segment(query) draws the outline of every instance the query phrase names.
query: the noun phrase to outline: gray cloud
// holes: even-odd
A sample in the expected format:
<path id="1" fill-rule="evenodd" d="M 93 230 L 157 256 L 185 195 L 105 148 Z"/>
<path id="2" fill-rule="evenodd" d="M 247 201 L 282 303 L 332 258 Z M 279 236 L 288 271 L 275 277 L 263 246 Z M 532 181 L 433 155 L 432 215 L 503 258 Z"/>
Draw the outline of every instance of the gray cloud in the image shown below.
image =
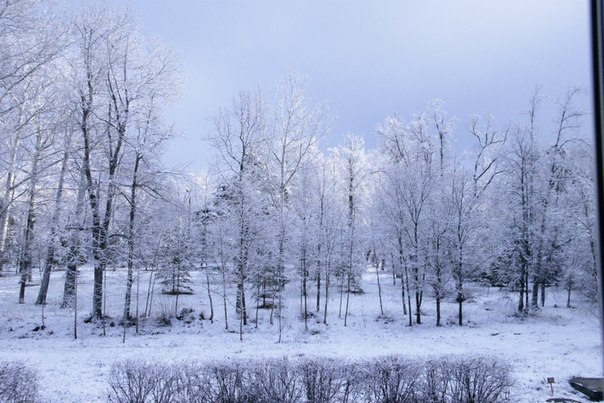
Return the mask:
<path id="1" fill-rule="evenodd" d="M 529 95 L 539 83 L 551 101 L 572 86 L 588 87 L 590 83 L 588 4 L 587 0 L 478 1 L 407 1 L 393 0 L 372 2 L 351 0 L 247 1 L 173 1 L 147 0 L 129 2 L 129 7 L 139 15 L 144 34 L 159 37 L 179 52 L 183 61 L 183 71 L 188 82 L 186 95 L 169 110 L 168 116 L 184 131 L 186 138 L 173 143 L 166 158 L 169 165 L 181 160 L 194 160 L 208 151 L 200 139 L 212 129 L 206 118 L 223 106 L 241 89 L 265 88 L 269 93 L 290 68 L 308 79 L 308 96 L 315 101 L 327 101 L 337 118 L 334 122 L 331 143 L 335 144 L 348 130 L 365 136 L 372 145 L 373 129 L 386 115 L 396 112 L 403 117 L 420 110 L 431 98 L 443 99 L 449 112 L 459 118 L 458 132 L 461 136 L 470 113 L 494 114 L 500 122 L 518 118 L 527 107 Z M 194 163 L 193 168 L 205 167 L 204 161 Z M 544 110 L 544 121 L 550 112 Z"/>

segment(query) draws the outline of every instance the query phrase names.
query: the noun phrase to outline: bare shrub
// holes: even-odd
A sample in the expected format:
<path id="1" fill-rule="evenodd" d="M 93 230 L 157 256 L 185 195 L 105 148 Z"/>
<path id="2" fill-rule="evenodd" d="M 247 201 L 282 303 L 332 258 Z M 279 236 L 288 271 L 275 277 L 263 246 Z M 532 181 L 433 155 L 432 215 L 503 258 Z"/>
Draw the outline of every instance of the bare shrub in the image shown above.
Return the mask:
<path id="1" fill-rule="evenodd" d="M 302 401 L 302 389 L 300 380 L 294 366 L 285 358 L 283 359 L 270 359 L 256 362 L 253 370 L 252 381 L 250 384 L 250 392 L 257 401 L 268 403 L 294 403 Z"/>
<path id="2" fill-rule="evenodd" d="M 454 360 L 450 369 L 451 385 L 451 401 L 455 403 L 462 403 L 495 402 L 503 400 L 504 395 L 512 385 L 510 364 L 488 357 L 474 357 L 472 358 L 462 358 Z"/>
<path id="3" fill-rule="evenodd" d="M 148 402 L 161 403 L 174 402 L 173 396 L 176 395 L 178 382 L 178 375 L 172 367 L 159 363 L 150 363 L 138 360 L 126 360 L 113 365 L 110 371 L 109 378 L 109 395 L 108 399 L 110 402 L 131 403 L 143 403 Z"/>
<path id="4" fill-rule="evenodd" d="M 308 358 L 299 362 L 297 371 L 301 380 L 306 401 L 310 403 L 347 402 L 353 394 L 358 383 L 356 377 L 356 368 L 353 364 L 344 362 L 330 358 Z"/>
<path id="5" fill-rule="evenodd" d="M 360 370 L 364 380 L 363 385 L 363 396 L 365 401 L 370 402 L 384 402 L 394 403 L 413 402 L 417 401 L 417 395 L 416 390 L 421 376 L 422 365 L 416 361 L 408 360 L 406 357 L 393 355 L 369 361 L 362 364 L 362 370 Z"/>
<path id="6" fill-rule="evenodd" d="M 200 403 L 212 402 L 214 398 L 209 372 L 207 367 L 199 364 L 187 363 L 174 365 L 174 370 L 177 374 L 175 389 L 174 402 Z"/>
<path id="7" fill-rule="evenodd" d="M 17 361 L 0 361 L 0 401 L 8 403 L 24 403 L 35 402 L 38 397 L 38 379 L 36 371 L 27 367 L 24 363 Z"/>
<path id="8" fill-rule="evenodd" d="M 255 401 L 249 387 L 249 368 L 242 363 L 234 361 L 234 362 L 215 363 L 207 366 L 206 370 L 208 382 L 208 394 L 209 398 L 206 402 L 219 403 L 234 403 Z"/>
<path id="9" fill-rule="evenodd" d="M 163 327 L 168 327 L 172 326 L 172 321 L 173 315 L 166 309 L 162 308 L 162 309 L 157 315 L 155 319 L 156 322 L 158 326 Z"/>
<path id="10" fill-rule="evenodd" d="M 237 361 L 225 361 L 206 364 L 184 363 L 169 365 L 130 360 L 115 364 L 111 370 L 109 380 L 109 401 L 136 403 L 152 402 L 223 403 L 295 403 L 299 402 L 320 403 L 357 401 L 399 403 L 405 402 L 458 403 L 496 402 L 503 400 L 505 394 L 512 385 L 509 365 L 493 358 L 483 357 L 468 358 L 462 357 L 444 357 L 423 362 L 394 355 L 356 362 L 344 362 L 330 358 L 308 358 L 294 361 L 286 359 L 266 359 L 249 362 Z M 10 400 L 5 401 L 34 401 L 30 400 Z"/>
<path id="11" fill-rule="evenodd" d="M 447 396 L 450 390 L 451 364 L 446 358 L 444 359 L 432 359 L 427 361 L 424 365 L 420 392 L 421 394 L 421 400 L 428 403 L 436 403 L 447 402 Z"/>

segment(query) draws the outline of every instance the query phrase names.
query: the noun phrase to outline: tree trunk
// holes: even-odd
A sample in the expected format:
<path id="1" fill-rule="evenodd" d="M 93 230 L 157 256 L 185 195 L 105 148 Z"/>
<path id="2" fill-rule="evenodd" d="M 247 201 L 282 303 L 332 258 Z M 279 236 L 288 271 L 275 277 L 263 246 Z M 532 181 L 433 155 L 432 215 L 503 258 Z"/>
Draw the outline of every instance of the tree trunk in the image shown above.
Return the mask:
<path id="1" fill-rule="evenodd" d="M 458 213 L 457 230 L 457 238 L 458 246 L 457 259 L 457 263 L 455 268 L 456 274 L 456 286 L 457 296 L 456 301 L 458 304 L 458 325 L 463 327 L 463 304 L 466 299 L 465 293 L 463 287 L 465 277 L 464 268 L 464 249 L 463 236 L 461 224 L 462 216 L 461 212 Z"/>
<path id="2" fill-rule="evenodd" d="M 82 95 L 82 116 L 81 129 L 84 142 L 83 157 L 83 166 L 82 168 L 86 178 L 86 188 L 90 205 L 92 217 L 91 236 L 92 234 L 92 253 L 94 260 L 93 300 L 91 317 L 102 318 L 102 294 L 104 263 L 103 255 L 104 251 L 105 237 L 102 230 L 97 188 L 93 179 L 91 163 L 92 142 L 90 130 L 88 126 L 88 120 L 91 113 L 91 109 L 92 99 L 87 100 Z M 92 98 L 92 83 L 89 81 L 89 98 Z"/>
<path id="3" fill-rule="evenodd" d="M 255 328 L 258 329 L 259 313 L 260 301 L 260 297 L 261 287 L 260 283 L 258 283 L 257 290 L 256 298 L 255 317 Z"/>
<path id="4" fill-rule="evenodd" d="M 25 290 L 27 282 L 31 279 L 32 263 L 31 251 L 33 242 L 35 219 L 33 189 L 28 202 L 28 210 L 26 222 L 26 227 L 24 232 L 23 249 L 21 255 L 19 268 L 20 278 L 19 304 L 24 304 Z"/>
<path id="5" fill-rule="evenodd" d="M 518 312 L 520 312 L 520 313 L 524 312 L 524 285 L 525 287 L 524 280 L 524 276 L 522 273 L 519 288 L 519 293 Z"/>
<path id="6" fill-rule="evenodd" d="M 140 290 L 140 266 L 137 267 L 136 289 L 136 306 L 135 310 L 136 314 L 135 319 L 135 334 L 139 334 L 140 311 L 139 310 L 140 304 L 139 306 Z"/>
<path id="7" fill-rule="evenodd" d="M 307 283 L 308 271 L 306 265 L 306 250 L 304 249 L 302 253 L 303 258 L 302 259 L 302 267 L 303 279 L 302 283 L 303 305 L 303 311 L 304 317 L 305 331 L 308 331 L 308 315 L 307 292 Z"/>
<path id="8" fill-rule="evenodd" d="M 330 276 L 329 275 L 328 268 L 326 268 L 325 279 L 325 295 L 324 300 L 325 300 L 324 304 L 323 323 L 325 325 L 327 325 L 327 318 L 329 291 Z"/>
<path id="9" fill-rule="evenodd" d="M 282 292 L 279 292 L 278 299 L 278 326 L 279 328 L 278 343 L 281 343 L 282 337 L 283 326 L 282 313 L 283 302 L 282 299 L 283 299 Z"/>
<path id="10" fill-rule="evenodd" d="M 19 267 L 20 279 L 19 304 L 24 304 L 26 282 L 31 281 L 32 265 L 32 257 L 31 253 L 33 246 L 34 230 L 36 217 L 35 210 L 35 205 L 36 189 L 39 176 L 39 164 L 41 147 L 42 135 L 40 131 L 36 134 L 36 142 L 31 171 L 28 205 L 22 248 Z"/>
<path id="11" fill-rule="evenodd" d="M 378 295 L 379 299 L 381 316 L 383 317 L 384 315 L 382 298 L 382 294 L 380 280 L 379 272 L 380 264 L 376 262 L 375 267 L 377 280 L 378 290 Z M 385 263 L 384 259 L 383 261 L 381 262 L 382 266 L 382 268 Z"/>
<path id="12" fill-rule="evenodd" d="M 572 277 L 570 277 L 568 282 L 567 285 L 567 302 L 566 307 L 569 308 L 571 307 L 571 292 L 573 285 Z"/>
<path id="13" fill-rule="evenodd" d="M 338 318 L 341 319 L 342 309 L 343 300 L 344 286 L 344 273 L 341 273 L 340 278 L 340 284 L 339 303 Z"/>
<path id="14" fill-rule="evenodd" d="M 155 272 L 153 267 L 149 273 L 149 277 L 148 280 L 146 297 L 145 302 L 145 308 L 143 314 L 143 318 L 147 318 L 149 315 L 149 307 L 152 287 L 154 274 Z"/>
<path id="15" fill-rule="evenodd" d="M 225 323 L 225 330 L 229 330 L 228 321 L 227 300 L 226 283 L 226 279 L 225 270 L 227 270 L 223 267 L 221 268 L 222 274 L 222 284 L 223 288 L 222 292 L 223 302 L 224 317 Z"/>
<path id="16" fill-rule="evenodd" d="M 247 312 L 246 307 L 245 288 L 243 279 L 241 273 L 240 273 L 237 286 L 237 308 L 243 325 L 247 325 Z"/>
<path id="17" fill-rule="evenodd" d="M 202 251 L 202 270 L 205 266 L 206 274 L 206 284 L 208 296 L 208 300 L 210 309 L 210 315 L 209 319 L 211 323 L 213 323 L 214 315 L 214 311 L 212 295 L 210 281 L 210 268 L 208 254 L 209 256 L 208 235 L 208 225 L 207 220 L 205 217 L 202 222 Z"/>
<path id="18" fill-rule="evenodd" d="M 158 267 L 156 263 L 154 263 L 154 267 L 150 276 L 150 291 L 148 307 L 148 311 L 147 316 L 151 316 L 153 300 L 154 299 L 155 283 L 156 283 Z"/>
<path id="19" fill-rule="evenodd" d="M 218 229 L 219 230 L 218 237 L 219 249 L 218 254 L 219 252 L 220 265 L 222 285 L 222 293 L 224 316 L 225 326 L 225 330 L 229 330 L 228 321 L 227 295 L 226 276 L 226 263 L 224 254 L 223 243 L 224 238 L 221 225 Z"/>
<path id="20" fill-rule="evenodd" d="M 74 339 L 77 339 L 77 333 L 78 311 L 78 305 L 77 294 L 78 290 L 77 289 L 78 285 L 77 276 L 77 272 L 74 273 L 75 278 L 73 284 L 73 288 L 74 292 L 73 297 L 74 317 L 73 328 L 74 335 Z"/>
<path id="21" fill-rule="evenodd" d="M 210 315 L 209 319 L 211 323 L 213 323 L 214 315 L 214 311 L 213 302 L 210 285 L 210 277 L 208 272 L 206 272 L 206 282 L 208 294 L 208 298 L 210 307 Z M 209 268 L 205 269 L 209 271 Z"/>
<path id="22" fill-rule="evenodd" d="M 406 266 L 404 267 L 405 283 L 407 295 L 408 311 L 409 326 L 413 326 L 412 315 L 412 311 L 411 296 L 409 282 L 408 270 Z"/>
<path id="23" fill-rule="evenodd" d="M 417 291 L 416 290 L 415 297 L 415 302 L 416 310 L 415 314 L 416 318 L 416 322 L 417 324 L 421 324 L 421 309 L 422 297 L 421 292 Z"/>
<path id="24" fill-rule="evenodd" d="M 3 270 L 3 267 L 6 261 L 5 251 L 8 237 L 9 221 L 11 208 L 14 195 L 16 171 L 17 153 L 21 138 L 20 132 L 17 130 L 13 145 L 11 143 L 11 153 L 7 175 L 6 184 L 0 208 L 0 276 Z"/>
<path id="25" fill-rule="evenodd" d="M 35 304 L 45 304 L 50 279 L 50 275 L 55 259 L 55 246 L 57 235 L 57 230 L 59 223 L 62 196 L 64 183 L 64 179 L 67 168 L 68 157 L 69 157 L 67 146 L 63 156 L 57 189 L 55 197 L 55 201 L 53 215 L 51 221 L 50 233 L 46 255 L 41 283 L 37 299 Z"/>
<path id="26" fill-rule="evenodd" d="M 532 309 L 536 310 L 539 306 L 538 302 L 538 298 L 539 288 L 541 284 L 541 280 L 539 276 L 537 275 L 533 275 L 533 282 L 531 300 Z"/>
<path id="27" fill-rule="evenodd" d="M 403 273 L 404 261 L 403 240 L 403 236 L 400 232 L 398 235 L 398 268 L 401 278 L 401 291 L 403 310 L 403 317 L 407 315 L 407 308 L 405 298 L 405 282 Z M 395 269 L 394 258 L 392 255 L 393 279 L 393 285 L 395 285 Z M 408 292 L 408 285 L 407 290 Z"/>
<path id="28" fill-rule="evenodd" d="M 413 269 L 413 275 L 415 294 L 415 309 L 416 323 L 421 325 L 421 309 L 422 297 L 421 292 L 422 284 L 420 284 L 419 249 L 419 237 L 418 228 L 419 224 L 417 219 L 414 222 L 414 235 L 413 239 L 414 243 L 414 254 L 411 260 L 413 264 L 412 271 Z"/>
<path id="29" fill-rule="evenodd" d="M 407 315 L 407 308 L 405 296 L 405 282 L 402 275 L 401 276 L 401 292 L 403 311 L 403 320 Z"/>
<path id="30" fill-rule="evenodd" d="M 438 296 L 436 298 L 436 326 L 439 327 L 441 326 L 441 298 L 442 297 Z"/>
<path id="31" fill-rule="evenodd" d="M 134 164 L 133 173 L 130 191 L 130 208 L 129 215 L 128 238 L 127 276 L 126 281 L 126 285 L 123 315 L 124 321 L 131 320 L 131 303 L 133 279 L 133 275 L 135 252 L 135 223 L 137 207 L 136 192 L 138 185 L 138 175 L 139 165 L 142 158 L 141 154 L 137 152 L 135 157 Z"/>
<path id="32" fill-rule="evenodd" d="M 349 309 L 349 303 L 351 290 L 350 286 L 351 286 L 352 273 L 349 272 L 347 278 L 347 285 L 346 302 L 344 320 L 344 325 L 346 328 L 347 324 L 347 320 Z"/>
<path id="33" fill-rule="evenodd" d="M 525 312 L 528 312 L 530 306 L 529 303 L 529 278 L 528 269 L 525 274 Z"/>
<path id="34" fill-rule="evenodd" d="M 317 279 L 317 284 L 316 305 L 316 312 L 319 312 L 320 310 L 320 305 L 321 285 L 321 279 L 320 266 L 318 266 Z"/>
<path id="35" fill-rule="evenodd" d="M 84 207 L 86 187 L 86 182 L 84 173 L 82 170 L 77 195 L 76 208 L 74 214 L 74 220 L 69 224 L 70 230 L 67 266 L 63 294 L 62 308 L 67 308 L 71 307 L 75 297 L 76 287 L 77 268 L 79 260 L 80 238 L 79 232 L 81 226 L 79 221 L 80 221 Z"/>

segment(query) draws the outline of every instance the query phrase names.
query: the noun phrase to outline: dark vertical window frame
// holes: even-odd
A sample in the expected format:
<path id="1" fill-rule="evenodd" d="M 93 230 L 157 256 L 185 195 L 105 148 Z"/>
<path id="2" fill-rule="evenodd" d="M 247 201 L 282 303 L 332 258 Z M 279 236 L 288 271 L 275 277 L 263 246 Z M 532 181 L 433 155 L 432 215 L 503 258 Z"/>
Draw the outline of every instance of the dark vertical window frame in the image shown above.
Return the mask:
<path id="1" fill-rule="evenodd" d="M 600 311 L 600 318 L 602 330 L 602 344 L 604 348 L 604 284 L 603 280 L 604 274 L 602 260 L 602 254 L 604 250 L 604 246 L 602 232 L 604 228 L 604 134 L 604 97 L 604 34 L 604 7 L 603 0 L 591 0 L 592 44 L 593 71 L 594 133 L 595 156 L 596 170 L 596 194 L 598 225 L 598 279 Z M 604 361 L 602 364 L 604 369 Z"/>

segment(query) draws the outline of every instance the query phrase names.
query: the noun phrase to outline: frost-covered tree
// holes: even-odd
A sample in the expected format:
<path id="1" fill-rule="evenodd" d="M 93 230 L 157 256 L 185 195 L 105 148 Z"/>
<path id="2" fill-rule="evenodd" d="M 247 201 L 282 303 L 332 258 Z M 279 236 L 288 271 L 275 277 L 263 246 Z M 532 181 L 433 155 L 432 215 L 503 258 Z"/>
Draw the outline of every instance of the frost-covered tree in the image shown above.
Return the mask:
<path id="1" fill-rule="evenodd" d="M 319 255 L 320 251 L 318 244 L 320 229 L 320 208 L 317 204 L 318 198 L 313 194 L 313 190 L 317 188 L 318 168 L 314 161 L 309 161 L 300 168 L 300 172 L 292 191 L 292 209 L 295 214 L 292 229 L 292 246 L 295 265 L 298 269 L 298 276 L 300 280 L 301 314 L 305 324 L 305 329 L 308 330 L 308 320 L 310 313 L 308 300 L 312 279 L 317 280 L 317 311 L 319 310 L 320 298 L 320 280 L 321 272 L 316 262 L 320 259 Z"/>
<path id="2" fill-rule="evenodd" d="M 230 256 L 225 263 L 233 266 L 234 272 L 237 279 L 237 311 L 240 315 L 240 326 L 247 325 L 248 319 L 246 295 L 246 286 L 253 264 L 253 256 L 255 244 L 258 240 L 256 236 L 259 232 L 259 219 L 262 215 L 260 204 L 257 200 L 259 196 L 259 170 L 261 162 L 258 158 L 265 140 L 264 133 L 266 116 L 264 102 L 259 93 L 242 93 L 234 101 L 230 109 L 221 109 L 214 119 L 214 131 L 210 138 L 211 143 L 221 156 L 218 166 L 221 183 L 217 191 L 217 203 L 227 220 L 226 237 L 229 241 L 227 248 L 223 249 Z"/>
<path id="3" fill-rule="evenodd" d="M 131 17 L 127 13 L 113 12 L 103 9 L 88 9 L 75 16 L 73 29 L 74 47 L 71 63 L 73 67 L 74 98 L 73 103 L 77 106 L 76 119 L 80 128 L 79 135 L 81 166 L 85 179 L 87 196 L 91 217 L 92 254 L 94 262 L 93 317 L 101 318 L 101 303 L 103 291 L 103 275 L 107 262 L 106 254 L 112 223 L 120 192 L 118 182 L 123 176 L 122 165 L 129 155 L 140 153 L 140 135 L 130 138 L 129 133 L 136 133 L 135 122 L 145 121 L 152 98 L 157 103 L 165 101 L 174 70 L 170 54 L 154 46 L 146 48 Z"/>
<path id="4" fill-rule="evenodd" d="M 0 137 L 2 145 L 0 150 L 2 154 L 0 182 L 2 187 L 0 194 L 0 273 L 6 260 L 5 251 L 8 240 L 10 215 L 13 204 L 19 194 L 18 188 L 23 184 L 23 178 L 17 178 L 23 165 L 28 165 L 22 154 L 22 140 L 38 130 L 35 126 L 41 124 L 40 117 L 48 108 L 52 92 L 49 87 L 56 75 L 59 66 L 54 64 L 66 47 L 64 31 L 57 19 L 50 12 L 50 8 L 47 2 L 34 0 L 14 0 L 4 2 L 0 7 L 0 91 Z M 46 127 L 46 121 L 41 125 Z"/>
<path id="5" fill-rule="evenodd" d="M 590 143 L 577 143 L 575 147 L 569 150 L 568 158 L 571 178 L 561 201 L 564 225 L 562 229 L 571 233 L 567 236 L 568 242 L 564 249 L 567 253 L 564 272 L 564 284 L 568 291 L 569 298 L 568 305 L 570 305 L 570 294 L 573 289 L 582 290 L 591 298 L 596 299 L 598 286 L 597 257 L 596 244 L 597 240 L 596 225 L 596 212 L 594 175 L 593 170 L 593 155 Z"/>
<path id="6" fill-rule="evenodd" d="M 277 236 L 275 248 L 273 252 L 275 263 L 278 300 L 279 342 L 281 339 L 283 298 L 282 293 L 287 276 L 285 272 L 288 244 L 290 240 L 291 205 L 290 196 L 292 183 L 299 174 L 301 167 L 308 159 L 324 129 L 323 114 L 321 109 L 310 104 L 305 98 L 304 82 L 297 76 L 290 72 L 285 80 L 278 85 L 273 108 L 274 115 L 267 130 L 269 134 L 266 153 L 268 175 L 277 229 Z"/>
<path id="7" fill-rule="evenodd" d="M 408 123 L 403 122 L 397 117 L 387 119 L 380 130 L 385 146 L 391 149 L 389 165 L 395 175 L 396 187 L 395 194 L 402 206 L 401 217 L 398 221 L 403 223 L 404 241 L 404 270 L 408 270 L 404 277 L 409 277 L 408 287 L 413 290 L 415 297 L 415 311 L 416 323 L 421 324 L 421 307 L 423 300 L 426 277 L 426 250 L 423 246 L 428 242 L 426 220 L 428 211 L 428 202 L 434 189 L 435 169 L 438 169 L 438 160 L 435 160 L 438 149 L 433 135 L 429 129 L 426 115 L 418 114 Z"/>
<path id="8" fill-rule="evenodd" d="M 178 217 L 170 228 L 165 232 L 160 249 L 160 268 L 158 275 L 163 286 L 162 291 L 163 293 L 177 296 L 181 294 L 188 294 L 193 292 L 190 285 L 192 281 L 190 273 L 194 269 L 194 264 L 191 241 L 188 225 L 182 217 Z"/>
<path id="9" fill-rule="evenodd" d="M 338 180 L 337 173 L 338 165 L 334 155 L 328 157 L 318 156 L 316 164 L 317 180 L 313 182 L 314 186 L 307 190 L 308 195 L 314 196 L 314 202 L 309 202 L 316 207 L 315 222 L 316 275 L 317 289 L 316 311 L 320 311 L 321 297 L 321 285 L 324 284 L 323 302 L 323 324 L 327 324 L 328 306 L 332 279 L 336 273 L 337 266 L 341 260 L 341 255 L 345 222 L 344 208 L 345 204 L 338 196 Z"/>
<path id="10" fill-rule="evenodd" d="M 344 140 L 344 144 L 333 150 L 334 155 L 338 165 L 339 191 L 339 197 L 345 202 L 346 208 L 345 221 L 346 223 L 344 241 L 341 246 L 340 276 L 340 303 L 339 316 L 341 316 L 342 300 L 345 292 L 346 300 L 344 312 L 344 325 L 347 325 L 351 293 L 363 292 L 359 284 L 360 277 L 364 269 L 364 251 L 366 247 L 365 243 L 363 226 L 364 222 L 362 215 L 366 204 L 366 181 L 369 171 L 369 163 L 366 156 L 363 138 L 349 133 Z"/>
<path id="11" fill-rule="evenodd" d="M 537 125 L 538 104 L 540 100 L 537 91 L 531 100 L 528 124 L 516 127 L 508 159 L 507 184 L 510 196 L 508 208 L 509 218 L 508 238 L 510 242 L 505 253 L 508 264 L 515 269 L 515 275 L 512 280 L 517 284 L 519 292 L 518 311 L 525 312 L 531 307 L 536 309 L 539 305 L 539 291 L 541 291 L 541 304 L 545 304 L 545 290 L 547 286 L 557 281 L 561 274 L 565 255 L 564 248 L 577 234 L 565 234 L 561 231 L 565 224 L 564 210 L 569 207 L 561 204 L 571 182 L 571 170 L 566 156 L 568 147 L 575 142 L 582 114 L 574 108 L 574 99 L 578 94 L 578 90 L 571 90 L 559 105 L 558 117 L 553 133 L 552 145 L 544 149 L 537 141 L 537 135 L 542 131 Z"/>

